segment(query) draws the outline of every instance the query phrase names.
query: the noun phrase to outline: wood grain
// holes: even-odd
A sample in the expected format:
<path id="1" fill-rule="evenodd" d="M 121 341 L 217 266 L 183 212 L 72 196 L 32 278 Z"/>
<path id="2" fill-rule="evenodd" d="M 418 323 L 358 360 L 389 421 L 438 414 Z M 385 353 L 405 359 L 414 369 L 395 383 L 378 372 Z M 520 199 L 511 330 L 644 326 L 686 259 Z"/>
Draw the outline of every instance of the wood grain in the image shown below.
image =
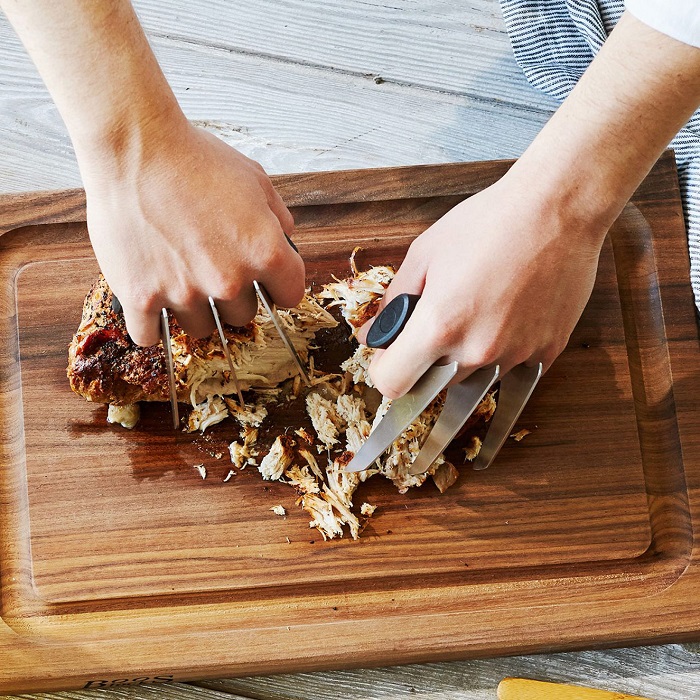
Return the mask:
<path id="1" fill-rule="evenodd" d="M 335 73 L 351 75 L 372 82 L 379 78 L 382 85 L 395 84 L 443 94 L 455 94 L 480 101 L 497 100 L 505 107 L 516 105 L 539 112 L 556 104 L 533 91 L 514 62 L 498 4 L 488 0 L 475 0 L 469 3 L 437 2 L 388 3 L 382 0 L 352 0 L 341 3 L 323 0 L 311 4 L 298 0 L 241 2 L 233 13 L 225 0 L 216 0 L 201 5 L 194 14 L 186 2 L 142 1 L 134 4 L 149 35 L 176 43 L 202 46 L 211 54 L 222 51 L 253 55 L 280 65 L 290 64 L 321 68 Z"/>
<path id="2" fill-rule="evenodd" d="M 553 110 L 554 102 L 527 86 L 516 66 L 498 12 L 498 0 L 470 2 L 422 0 L 397 3 L 324 3 L 325 14 L 316 12 L 321 3 L 280 4 L 285 20 L 278 23 L 276 9 L 256 0 L 236 2 L 195 1 L 180 11 L 180 4 L 151 0 L 136 0 L 137 7 L 157 46 L 177 47 L 163 56 L 177 95 L 190 118 L 257 158 L 271 171 L 297 171 L 314 167 L 334 168 L 517 156 L 546 119 L 541 110 Z M 653 647 L 436 663 L 377 669 L 363 669 L 235 679 L 206 683 L 222 692 L 216 697 L 315 700 L 320 697 L 431 700 L 494 700 L 497 683 L 507 674 L 572 682 L 668 700 L 683 700 L 700 695 L 700 674 L 697 655 L 675 644 Z M 72 150 L 57 112 L 24 51 L 0 13 L 0 179 L 2 190 L 15 192 L 80 186 L 80 181 Z M 288 65 L 306 75 L 304 98 L 309 108 L 296 108 L 292 114 L 253 103 L 242 118 L 230 97 L 240 86 L 233 63 L 215 76 L 208 66 L 208 55 L 233 51 L 245 40 L 251 67 L 266 61 L 275 66 L 273 81 L 285 83 Z M 322 111 L 323 122 L 313 113 L 316 94 L 352 93 L 354 103 L 369 100 L 378 120 L 395 119 L 384 101 L 373 99 L 387 91 L 423 95 L 426 106 L 433 105 L 432 125 L 411 126 L 408 141 L 397 131 L 381 127 L 382 143 L 348 125 L 345 111 Z M 44 700 L 79 698 L 212 698 L 201 686 L 179 684 L 41 694 Z M 470 127 L 473 113 L 487 113 L 503 128 L 481 135 Z M 250 69 L 245 78 L 264 94 L 269 88 Z M 447 89 L 461 108 L 445 107 L 439 85 Z M 360 73 L 337 82 L 330 77 L 337 64 L 342 71 Z M 463 114 L 461 132 L 441 127 Z M 403 18 L 416 18 L 399 42 L 390 40 L 408 26 Z M 199 65 L 200 76 L 180 69 L 182 63 Z M 282 141 L 276 130 L 283 123 L 287 135 Z M 411 74 L 397 72 L 411 60 Z M 308 139 L 309 125 L 318 131 L 316 139 Z M 440 35 L 441 41 L 425 42 L 426 35 Z M 220 108 L 221 95 L 227 96 L 226 113 Z M 385 84 L 374 83 L 374 76 L 383 76 Z M 402 110 L 402 101 L 395 99 L 391 104 Z M 224 37 L 218 27 L 223 23 L 228 31 Z M 410 37 L 414 33 L 421 37 L 420 45 Z M 469 98 L 456 95 L 463 87 Z M 500 94 L 510 97 L 501 105 Z M 199 43 L 200 52 L 188 49 Z M 208 85 L 199 88 L 204 75 Z"/>
<path id="3" fill-rule="evenodd" d="M 377 668 L 290 674 L 173 684 L 42 693 L 39 700 L 109 700 L 162 698 L 169 700 L 239 700 L 243 698 L 259 700 L 316 700 L 327 696 L 341 700 L 436 700 L 495 700 L 497 686 L 504 677 L 516 674 L 528 678 L 582 684 L 597 688 L 646 696 L 660 700 L 687 700 L 694 697 L 698 657 L 677 644 L 651 647 L 471 660 Z"/>
<path id="4" fill-rule="evenodd" d="M 368 485 L 368 495 L 381 505 L 371 531 L 358 543 L 310 538 L 304 517 L 292 510 L 286 522 L 269 514 L 268 507 L 291 494 L 248 477 L 232 485 L 202 480 L 190 463 L 206 461 L 215 474 L 220 462 L 166 429 L 166 416 L 155 407 L 139 433 L 105 427 L 103 411 L 70 395 L 64 380 L 65 348 L 78 318 L 81 298 L 96 270 L 83 223 L 23 223 L 72 220 L 80 210 L 79 193 L 37 198 L 41 210 L 17 216 L 19 226 L 0 237 L 0 319 L 7 342 L 0 357 L 2 452 L 0 571 L 1 618 L 9 628 L 0 635 L 0 649 L 8 660 L 0 675 L 0 688 L 11 690 L 83 685 L 86 680 L 121 677 L 133 670 L 149 677 L 168 672 L 179 678 L 453 658 L 460 656 L 693 637 L 700 627 L 691 604 L 697 589 L 691 533 L 698 487 L 697 388 L 697 332 L 687 280 L 687 256 L 673 158 L 667 154 L 655 168 L 613 230 L 604 251 L 595 292 L 566 352 L 546 377 L 521 421 L 538 427 L 523 443 L 507 445 L 494 468 L 478 474 L 466 470 L 457 485 L 440 498 L 426 489 L 402 497 L 385 484 Z M 364 264 L 399 260 L 410 240 L 458 200 L 495 180 L 509 164 L 477 163 L 444 167 L 445 193 L 439 192 L 443 168 L 395 169 L 282 178 L 278 184 L 295 209 L 300 247 L 315 283 L 345 271 L 350 250 L 359 243 L 366 247 Z"/>
<path id="5" fill-rule="evenodd" d="M 515 157 L 525 149 L 554 109 L 554 102 L 529 87 L 514 62 L 495 2 L 481 1 L 474 5 L 442 3 L 408 4 L 401 11 L 365 3 L 257 3 L 199 3 L 195 12 L 186 3 L 137 3 L 158 58 L 187 116 L 276 173 Z M 34 68 L 0 13 L 0 177 L 5 192 L 80 186 L 80 179 L 72 148 L 59 116 Z M 303 57 L 303 44 L 318 46 L 316 55 Z M 384 74 L 384 82 L 375 82 L 374 69 Z M 313 42 L 307 26 L 316 26 Z M 288 53 L 274 53 L 285 45 Z M 373 68 L 358 68 L 369 61 Z"/>
<path id="6" fill-rule="evenodd" d="M 630 383 L 624 364 L 612 362 L 599 350 L 615 340 L 600 338 L 599 326 L 623 328 L 619 305 L 614 294 L 598 291 L 556 372 L 550 375 L 523 421 L 544 426 L 512 451 L 511 466 L 485 478 L 476 473 L 436 501 L 434 490 L 427 487 L 400 499 L 389 482 L 373 480 L 356 496 L 380 507 L 360 546 L 348 540 L 317 545 L 318 533 L 309 532 L 307 515 L 294 507 L 295 493 L 278 484 L 262 485 L 257 474 L 244 474 L 233 483 L 221 483 L 227 472 L 227 444 L 239 435 L 233 424 L 210 432 L 210 442 L 174 435 L 168 425 L 168 406 L 144 407 L 144 420 L 134 431 L 105 430 L 104 408 L 81 402 L 65 390 L 65 349 L 77 322 L 77 309 L 98 268 L 82 259 L 36 263 L 21 270 L 16 281 L 19 322 L 27 480 L 29 495 L 34 586 L 42 600 L 54 603 L 125 596 L 276 587 L 290 583 L 318 587 L 325 583 L 420 574 L 443 578 L 467 567 L 480 571 L 582 561 L 633 558 L 646 550 L 651 537 L 639 454 L 629 453 L 637 438 Z M 410 239 L 453 203 L 437 198 L 427 202 L 410 199 L 357 206 L 314 206 L 295 211 L 298 245 L 311 280 L 321 281 L 349 274 L 348 259 L 356 242 L 369 248 L 361 263 L 398 262 Z M 270 414 L 279 431 L 307 423 L 302 400 L 295 409 Z M 581 452 L 580 432 L 596 435 L 598 443 L 608 446 L 591 466 Z M 285 520 L 270 515 L 269 508 L 280 502 L 290 513 Z M 209 478 L 204 484 L 192 466 L 203 462 Z M 564 484 L 563 466 L 581 474 Z M 614 280 L 614 271 L 602 263 L 600 275 Z M 591 415 L 588 422 L 575 420 L 582 407 Z M 46 414 L 67 417 L 47 427 Z M 586 404 L 580 398 L 586 390 L 595 392 Z M 534 450 L 531 460 L 522 458 L 524 451 Z M 55 517 L 60 503 L 65 517 Z"/>

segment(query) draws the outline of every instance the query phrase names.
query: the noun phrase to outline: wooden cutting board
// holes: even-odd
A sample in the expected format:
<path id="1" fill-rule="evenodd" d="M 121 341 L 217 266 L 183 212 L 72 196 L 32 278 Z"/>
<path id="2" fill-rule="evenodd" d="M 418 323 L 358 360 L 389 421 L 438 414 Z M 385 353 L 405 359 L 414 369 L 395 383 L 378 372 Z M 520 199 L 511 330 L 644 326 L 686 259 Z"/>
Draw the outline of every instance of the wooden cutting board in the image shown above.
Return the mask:
<path id="1" fill-rule="evenodd" d="M 565 351 L 542 381 L 518 425 L 533 431 L 521 443 L 509 440 L 493 467 L 480 473 L 463 464 L 458 482 L 441 496 L 431 483 L 402 495 L 385 479 L 371 479 L 356 496 L 379 506 L 360 540 L 322 541 L 286 485 L 263 483 L 254 469 L 223 482 L 228 471 L 226 442 L 237 437 L 233 424 L 208 438 L 172 433 L 167 406 L 147 406 L 142 422 L 133 432 L 105 424 L 106 407 L 89 404 L 70 392 L 65 375 L 67 345 L 79 322 L 83 298 L 98 270 L 86 234 L 83 192 L 75 191 L 0 197 L 0 673 L 0 692 L 16 692 L 370 665 L 700 638 L 700 566 L 693 532 L 700 516 L 700 372 L 698 331 L 689 280 L 687 247 L 673 155 L 668 152 L 657 164 L 613 228 L 604 248 L 593 296 Z M 506 161 L 282 176 L 274 180 L 297 219 L 296 240 L 313 284 L 348 274 L 350 251 L 362 245 L 359 264 L 399 263 L 411 240 L 457 202 L 496 181 L 510 166 Z M 284 519 L 269 511 L 277 503 L 288 509 Z M 204 481 L 193 465 L 208 467 Z"/>

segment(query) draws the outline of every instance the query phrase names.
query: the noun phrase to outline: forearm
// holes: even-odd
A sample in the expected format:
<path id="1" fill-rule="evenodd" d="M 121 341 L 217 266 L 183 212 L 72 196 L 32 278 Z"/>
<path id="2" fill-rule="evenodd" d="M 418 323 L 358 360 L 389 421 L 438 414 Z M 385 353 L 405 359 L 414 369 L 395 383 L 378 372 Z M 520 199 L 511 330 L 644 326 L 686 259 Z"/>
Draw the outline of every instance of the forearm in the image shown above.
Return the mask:
<path id="1" fill-rule="evenodd" d="M 513 169 L 513 174 L 530 183 L 541 196 L 559 202 L 566 213 L 579 212 L 594 224 L 590 228 L 594 237 L 602 237 L 663 150 L 700 104 L 700 50 L 677 41 L 650 28 L 626 13 L 578 84 Z"/>
<path id="2" fill-rule="evenodd" d="M 82 152 L 93 154 L 103 151 L 119 152 L 147 140 L 147 134 L 165 120 L 184 119 L 170 88 L 161 71 L 130 3 L 126 0 L 0 0 L 0 4 L 32 58 L 49 90 L 65 122 L 80 158 Z"/>
<path id="3" fill-rule="evenodd" d="M 293 231 L 294 220 L 262 168 L 216 137 L 189 124 L 175 100 L 128 0 L 0 0 L 1 5 L 37 66 L 58 107 L 74 143 L 87 196 L 87 224 L 96 257 L 112 290 L 120 299 L 129 335 L 137 344 L 152 345 L 160 341 L 160 309 L 171 309 L 184 331 L 195 337 L 207 337 L 214 328 L 208 299 L 213 297 L 224 322 L 241 327 L 253 318 L 258 308 L 252 280 L 261 282 L 279 306 L 295 306 L 304 293 L 304 264 L 284 238 Z"/>

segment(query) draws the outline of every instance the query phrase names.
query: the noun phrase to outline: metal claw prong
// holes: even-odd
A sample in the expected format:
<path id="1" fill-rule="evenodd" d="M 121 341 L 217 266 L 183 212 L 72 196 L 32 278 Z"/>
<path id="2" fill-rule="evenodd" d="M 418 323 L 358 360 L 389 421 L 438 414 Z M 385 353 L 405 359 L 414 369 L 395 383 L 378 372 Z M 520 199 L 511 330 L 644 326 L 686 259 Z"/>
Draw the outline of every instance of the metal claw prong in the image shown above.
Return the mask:
<path id="1" fill-rule="evenodd" d="M 208 298 L 209 302 L 226 358 L 230 369 L 230 375 L 235 387 L 241 409 L 245 409 L 245 402 L 231 356 L 228 341 L 224 333 L 223 326 L 216 306 L 213 298 L 210 295 Z"/>
<path id="2" fill-rule="evenodd" d="M 500 368 L 497 364 L 495 367 L 479 369 L 460 383 L 453 385 L 448 388 L 442 411 L 415 459 L 409 469 L 409 473 L 413 475 L 423 474 L 428 470 L 437 458 L 447 447 L 476 409 L 483 398 L 499 378 Z"/>
<path id="3" fill-rule="evenodd" d="M 521 364 L 510 370 L 501 380 L 496 410 L 490 422 L 488 430 L 478 455 L 473 465 L 473 469 L 478 471 L 488 468 L 495 458 L 510 434 L 541 377 L 543 369 L 542 362 L 532 367 Z"/>
<path id="4" fill-rule="evenodd" d="M 161 313 L 161 338 L 165 353 L 166 364 L 168 373 L 173 428 L 177 430 L 179 426 L 179 414 L 176 385 L 175 382 L 174 363 L 169 326 L 168 312 L 166 308 L 162 308 Z"/>
<path id="5" fill-rule="evenodd" d="M 253 280 L 254 289 L 263 306 L 269 315 L 274 326 L 298 369 L 302 379 L 307 386 L 311 386 L 311 382 L 307 372 L 293 344 L 287 334 L 281 321 L 276 308 L 271 298 L 263 286 L 257 280 Z"/>

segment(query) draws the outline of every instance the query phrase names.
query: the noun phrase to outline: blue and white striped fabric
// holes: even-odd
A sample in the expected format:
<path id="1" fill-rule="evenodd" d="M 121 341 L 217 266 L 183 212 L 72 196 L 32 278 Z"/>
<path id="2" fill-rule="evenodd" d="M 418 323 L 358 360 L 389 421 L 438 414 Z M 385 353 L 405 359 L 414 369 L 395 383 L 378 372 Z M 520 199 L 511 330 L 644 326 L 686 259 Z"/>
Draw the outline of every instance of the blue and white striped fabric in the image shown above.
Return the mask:
<path id="1" fill-rule="evenodd" d="M 517 62 L 532 85 L 561 100 L 567 96 L 604 42 L 624 10 L 624 0 L 501 0 L 501 6 Z M 670 144 L 675 150 L 688 234 L 691 268 L 691 279 L 697 307 L 700 312 L 700 109 Z"/>

